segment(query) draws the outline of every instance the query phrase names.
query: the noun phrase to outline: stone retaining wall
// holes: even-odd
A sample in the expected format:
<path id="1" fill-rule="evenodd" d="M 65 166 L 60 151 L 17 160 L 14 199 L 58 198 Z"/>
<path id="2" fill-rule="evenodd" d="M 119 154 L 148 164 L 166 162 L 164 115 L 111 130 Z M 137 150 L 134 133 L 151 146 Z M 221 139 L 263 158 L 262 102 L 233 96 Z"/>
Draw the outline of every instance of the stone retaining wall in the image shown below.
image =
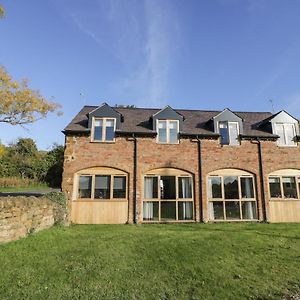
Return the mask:
<path id="1" fill-rule="evenodd" d="M 49 228 L 54 225 L 57 221 L 61 220 L 61 210 L 58 204 L 44 197 L 0 197 L 0 242 L 7 242 L 19 239 L 33 232 L 37 232 Z"/>

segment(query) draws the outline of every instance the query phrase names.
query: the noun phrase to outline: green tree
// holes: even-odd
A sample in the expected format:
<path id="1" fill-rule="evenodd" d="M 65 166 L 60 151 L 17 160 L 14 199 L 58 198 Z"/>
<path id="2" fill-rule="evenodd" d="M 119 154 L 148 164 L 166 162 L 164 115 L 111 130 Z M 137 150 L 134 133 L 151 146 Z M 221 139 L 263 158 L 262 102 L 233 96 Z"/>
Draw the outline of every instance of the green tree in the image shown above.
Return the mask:
<path id="1" fill-rule="evenodd" d="M 38 120 L 46 117 L 48 113 L 55 112 L 59 115 L 63 113 L 59 110 L 61 106 L 58 104 L 47 100 L 41 95 L 39 91 L 29 88 L 27 80 L 22 80 L 21 83 L 13 80 L 4 68 L 0 66 L 0 122 L 8 123 L 12 125 L 20 125 L 32 123 Z"/>
<path id="2" fill-rule="evenodd" d="M 5 15 L 5 11 L 2 5 L 0 5 L 0 18 L 3 18 Z"/>

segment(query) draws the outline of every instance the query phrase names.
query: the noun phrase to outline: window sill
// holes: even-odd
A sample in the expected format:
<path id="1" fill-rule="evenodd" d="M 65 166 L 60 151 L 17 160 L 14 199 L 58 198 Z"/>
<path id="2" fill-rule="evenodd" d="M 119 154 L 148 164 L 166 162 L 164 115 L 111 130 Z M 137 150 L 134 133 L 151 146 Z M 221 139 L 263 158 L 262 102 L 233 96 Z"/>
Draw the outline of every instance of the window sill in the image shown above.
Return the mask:
<path id="1" fill-rule="evenodd" d="M 95 202 L 93 203 L 98 202 L 126 202 L 129 200 L 125 199 L 120 199 L 122 198 L 118 199 L 90 199 L 86 198 L 88 199 L 77 199 L 72 201 L 75 202 Z"/>
<path id="2" fill-rule="evenodd" d="M 145 224 L 149 224 L 158 223 L 162 224 L 169 223 L 193 223 L 196 221 L 194 220 L 178 220 L 162 221 L 150 221 L 142 220 L 142 223 Z"/>
<path id="3" fill-rule="evenodd" d="M 167 143 L 161 142 L 157 142 L 159 141 L 155 142 L 160 145 L 176 145 L 180 144 L 179 140 L 177 143 L 169 143 L 165 142 Z"/>
<path id="4" fill-rule="evenodd" d="M 295 148 L 299 145 L 295 144 L 297 145 L 276 145 L 280 148 Z"/>
<path id="5" fill-rule="evenodd" d="M 296 198 L 270 198 L 269 200 L 273 202 L 296 202 L 298 201 L 299 203 L 300 199 Z"/>
<path id="6" fill-rule="evenodd" d="M 110 144 L 115 143 L 115 140 L 111 141 L 90 141 L 90 143 L 95 143 Z"/>
<path id="7" fill-rule="evenodd" d="M 226 223 L 235 222 L 259 222 L 259 220 L 257 219 L 238 219 L 236 220 L 210 220 L 207 222 L 216 223 L 224 223 L 228 222 Z"/>

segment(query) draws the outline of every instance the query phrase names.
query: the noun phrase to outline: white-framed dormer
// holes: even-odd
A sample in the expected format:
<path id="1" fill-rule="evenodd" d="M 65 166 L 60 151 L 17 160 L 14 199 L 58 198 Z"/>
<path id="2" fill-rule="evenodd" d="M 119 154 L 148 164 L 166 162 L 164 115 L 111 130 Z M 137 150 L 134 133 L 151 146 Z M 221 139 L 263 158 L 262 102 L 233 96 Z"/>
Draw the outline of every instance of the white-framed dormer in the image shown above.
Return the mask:
<path id="1" fill-rule="evenodd" d="M 156 140 L 158 144 L 178 144 L 179 142 L 179 120 L 165 119 L 156 119 L 156 124 L 157 136 Z"/>
<path id="2" fill-rule="evenodd" d="M 243 122 L 242 118 L 227 108 L 215 116 L 213 118 L 215 132 L 220 134 L 220 141 L 221 145 L 239 146 L 240 145 L 240 141 L 239 137 L 243 132 Z"/>
<path id="3" fill-rule="evenodd" d="M 277 141 L 277 145 L 280 147 L 296 147 L 297 145 L 296 136 L 299 135 L 299 125 L 298 120 L 291 116 L 291 115 L 284 111 L 280 111 L 280 112 L 274 115 L 270 120 L 273 134 L 278 135 L 279 137 Z"/>
<path id="4" fill-rule="evenodd" d="M 92 121 L 91 136 L 91 142 L 108 143 L 114 143 L 115 141 L 116 122 L 116 118 L 104 117 L 93 117 Z"/>
<path id="5" fill-rule="evenodd" d="M 237 146 L 240 145 L 239 136 L 240 133 L 239 124 L 238 122 L 226 121 L 219 121 L 218 123 L 217 121 L 218 127 L 218 131 L 220 135 L 222 145 L 233 145 Z"/>

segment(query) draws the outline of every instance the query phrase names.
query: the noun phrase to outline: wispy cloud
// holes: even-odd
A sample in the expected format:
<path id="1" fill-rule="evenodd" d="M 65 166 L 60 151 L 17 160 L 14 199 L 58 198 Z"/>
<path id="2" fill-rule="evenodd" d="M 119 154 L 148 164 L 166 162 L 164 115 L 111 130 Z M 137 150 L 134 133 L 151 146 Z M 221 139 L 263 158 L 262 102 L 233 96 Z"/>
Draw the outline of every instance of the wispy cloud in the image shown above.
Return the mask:
<path id="1" fill-rule="evenodd" d="M 93 11 L 79 11 L 73 12 L 71 16 L 74 23 L 81 32 L 91 38 L 98 45 L 113 55 L 120 65 L 122 76 L 116 79 L 112 89 L 119 89 L 120 97 L 127 95 L 136 98 L 135 104 L 139 105 L 160 106 L 168 102 L 170 76 L 178 55 L 180 40 L 180 34 L 178 18 L 175 9 L 172 5 L 171 1 L 147 0 L 139 1 L 135 0 L 128 2 L 117 0 L 102 0 L 97 3 L 97 7 L 93 7 Z"/>

